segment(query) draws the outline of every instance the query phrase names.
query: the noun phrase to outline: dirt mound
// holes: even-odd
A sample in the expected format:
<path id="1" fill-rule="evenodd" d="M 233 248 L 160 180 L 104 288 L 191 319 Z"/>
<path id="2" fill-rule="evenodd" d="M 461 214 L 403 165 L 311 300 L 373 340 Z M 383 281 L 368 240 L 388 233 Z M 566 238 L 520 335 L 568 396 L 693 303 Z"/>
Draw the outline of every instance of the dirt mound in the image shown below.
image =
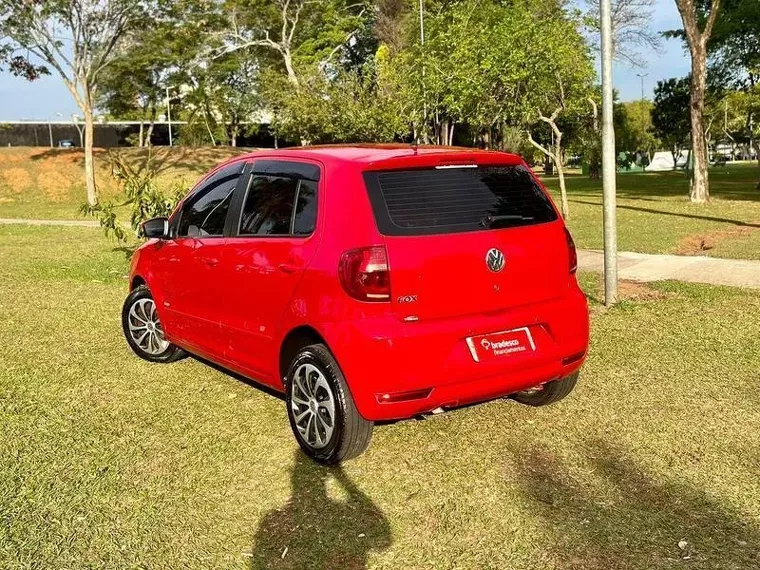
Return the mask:
<path id="1" fill-rule="evenodd" d="M 748 226 L 742 226 L 725 230 L 719 230 L 688 236 L 680 240 L 675 253 L 681 255 L 704 255 L 708 252 L 713 249 L 721 242 L 725 240 L 745 237 L 754 232 L 760 230 L 760 224 L 756 224 L 758 227 Z"/>

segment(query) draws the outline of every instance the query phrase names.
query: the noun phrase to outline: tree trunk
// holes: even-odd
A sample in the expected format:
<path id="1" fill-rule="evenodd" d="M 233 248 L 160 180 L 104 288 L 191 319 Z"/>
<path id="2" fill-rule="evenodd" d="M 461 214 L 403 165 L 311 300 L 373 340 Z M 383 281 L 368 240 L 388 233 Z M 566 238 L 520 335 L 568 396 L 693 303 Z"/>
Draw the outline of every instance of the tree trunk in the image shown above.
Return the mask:
<path id="1" fill-rule="evenodd" d="M 152 136 L 154 129 L 155 124 L 153 119 L 152 119 L 146 131 L 145 138 L 145 146 L 148 147 L 152 146 Z"/>
<path id="2" fill-rule="evenodd" d="M 299 82 L 293 66 L 292 56 L 289 50 L 283 51 L 283 58 L 286 69 L 289 82 L 293 85 L 297 87 L 299 86 Z"/>
<path id="3" fill-rule="evenodd" d="M 438 145 L 447 145 L 448 139 L 449 120 L 450 119 L 446 118 L 438 122 L 438 126 L 436 136 Z"/>
<path id="4" fill-rule="evenodd" d="M 553 161 L 550 154 L 545 155 L 544 168 L 544 175 L 547 176 L 552 176 L 554 172 L 553 173 L 554 168 L 553 167 Z"/>
<path id="5" fill-rule="evenodd" d="M 691 154 L 693 158 L 693 166 L 690 191 L 690 200 L 695 203 L 706 203 L 709 199 L 709 185 L 707 163 L 706 140 L 704 126 L 704 101 L 706 85 L 706 51 L 700 44 L 691 48 L 692 68 L 690 101 L 691 133 Z"/>
<path id="6" fill-rule="evenodd" d="M 155 106 L 152 106 L 150 110 L 150 120 L 148 128 L 145 137 L 145 147 L 152 147 L 152 134 L 154 130 L 155 123 L 157 112 Z"/>
<path id="7" fill-rule="evenodd" d="M 682 20 L 691 58 L 690 110 L 691 128 L 691 153 L 693 161 L 690 190 L 691 202 L 702 203 L 709 201 L 709 185 L 707 165 L 707 150 L 704 124 L 704 102 L 706 83 L 706 64 L 707 46 L 720 8 L 721 0 L 710 0 L 709 6 L 700 6 L 704 9 L 709 7 L 709 15 L 705 18 L 699 17 L 697 0 L 675 0 Z"/>
<path id="8" fill-rule="evenodd" d="M 141 119 L 139 126 L 139 140 L 138 145 L 141 149 L 144 145 L 144 124 Z"/>
<path id="9" fill-rule="evenodd" d="M 98 200 L 95 178 L 93 149 L 94 123 L 93 110 L 91 105 L 84 109 L 85 129 L 84 144 L 85 166 L 85 178 L 87 193 L 87 198 L 89 205 L 93 206 L 97 204 Z"/>
<path id="10" fill-rule="evenodd" d="M 557 169 L 560 185 L 561 205 L 561 213 L 564 219 L 569 219 L 569 210 L 564 175 L 564 171 L 561 158 L 562 154 L 561 141 L 562 137 L 562 133 L 557 127 L 553 120 L 545 120 L 552 128 L 555 134 L 554 146 L 548 148 L 536 142 L 532 137 L 531 133 L 528 130 L 528 141 L 545 155 L 548 164 L 554 163 Z"/>
<path id="11" fill-rule="evenodd" d="M 564 219 L 569 219 L 569 208 L 564 175 L 564 170 L 562 162 L 562 150 L 561 145 L 562 133 L 558 133 L 555 137 L 555 146 L 554 159 L 559 179 L 561 202 L 561 211 Z"/>

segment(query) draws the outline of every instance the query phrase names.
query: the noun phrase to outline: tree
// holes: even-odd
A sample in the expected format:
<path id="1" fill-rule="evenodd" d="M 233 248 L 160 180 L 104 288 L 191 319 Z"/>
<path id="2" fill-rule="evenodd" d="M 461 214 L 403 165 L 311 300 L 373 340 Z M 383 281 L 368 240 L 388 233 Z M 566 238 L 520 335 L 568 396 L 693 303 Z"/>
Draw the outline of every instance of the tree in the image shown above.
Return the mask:
<path id="1" fill-rule="evenodd" d="M 223 123 L 227 127 L 225 135 L 232 147 L 237 146 L 237 138 L 245 132 L 245 123 L 249 122 L 254 118 L 254 114 L 261 108 L 261 96 L 259 92 L 260 83 L 258 62 L 244 49 L 227 55 L 213 62 L 208 69 L 208 78 L 211 89 L 210 98 L 214 109 L 219 115 Z"/>
<path id="2" fill-rule="evenodd" d="M 536 119 L 549 126 L 553 134 L 554 144 L 550 146 L 537 143 L 532 135 L 532 126 L 528 130 L 529 141 L 551 159 L 557 169 L 560 187 L 562 215 L 566 218 L 570 217 L 564 176 L 563 132 L 560 128 L 560 118 L 589 112 L 588 98 L 593 94 L 592 83 L 595 76 L 587 44 L 578 31 L 579 23 L 572 14 L 566 13 L 558 7 L 544 4 L 540 11 L 534 12 L 535 16 L 525 27 L 531 39 L 528 43 L 525 60 L 528 75 L 520 92 L 520 97 L 526 124 L 533 125 Z"/>
<path id="3" fill-rule="evenodd" d="M 41 64 L 28 58 L 27 53 L 39 60 L 46 70 L 49 66 L 60 75 L 83 114 L 85 123 L 85 176 L 88 203 L 95 205 L 98 199 L 95 177 L 93 155 L 94 110 L 100 79 L 104 70 L 113 62 L 116 47 L 124 35 L 139 18 L 144 5 L 133 0 L 0 0 L 0 35 L 5 53 L 18 68 L 32 70 Z"/>
<path id="4" fill-rule="evenodd" d="M 661 36 L 652 30 L 651 22 L 656 0 L 611 0 L 611 14 L 613 37 L 614 58 L 636 67 L 643 67 L 646 63 L 641 57 L 639 49 L 658 52 L 661 48 Z M 585 16 L 587 25 L 593 32 L 596 37 L 600 32 L 599 16 L 600 12 L 600 0 L 585 0 L 589 8 Z M 594 48 L 599 51 L 599 42 L 595 37 Z"/>
<path id="5" fill-rule="evenodd" d="M 219 35 L 222 45 L 214 50 L 219 55 L 246 48 L 263 48 L 276 58 L 284 68 L 288 80 L 294 87 L 299 85 L 296 59 L 301 58 L 314 63 L 329 59 L 337 53 L 362 26 L 367 6 L 362 1 L 350 3 L 344 0 L 328 0 L 317 2 L 306 0 L 231 0 L 226 3 L 229 20 L 225 30 Z"/>
<path id="6" fill-rule="evenodd" d="M 37 65 L 21 55 L 14 54 L 14 46 L 6 44 L 0 46 L 0 72 L 6 71 L 3 66 L 7 66 L 9 71 L 14 75 L 18 77 L 23 77 L 30 81 L 34 81 L 44 75 L 50 75 L 49 70 L 43 65 Z"/>
<path id="7" fill-rule="evenodd" d="M 331 60 L 341 55 L 365 25 L 370 13 L 368 0 L 353 2 L 346 0 L 326 0 L 315 2 L 308 0 L 227 0 L 224 4 L 227 21 L 221 32 L 212 34 L 211 57 L 220 57 L 240 49 L 259 50 L 260 70 L 283 70 L 287 81 L 287 87 L 281 91 L 270 105 L 275 112 L 284 107 L 281 103 L 296 95 L 301 83 L 298 68 L 311 69 L 316 66 L 324 72 L 328 72 Z M 310 140 L 304 132 L 299 138 L 303 144 L 309 144 Z M 269 74 L 275 83 L 279 83 L 274 75 Z"/>
<path id="8" fill-rule="evenodd" d="M 748 84 L 753 85 L 758 82 L 760 71 L 760 3 L 746 0 L 723 0 L 721 7 L 721 16 L 715 22 L 708 44 L 708 50 L 713 66 L 719 67 L 739 84 Z"/>
<path id="9" fill-rule="evenodd" d="M 760 112 L 760 2 L 750 2 L 743 0 L 724 0 L 721 10 L 721 17 L 716 21 L 708 46 L 711 62 L 711 74 L 721 76 L 723 80 L 744 94 L 737 93 L 726 102 L 730 108 L 726 108 L 727 113 L 740 107 L 745 114 L 738 122 L 744 124 L 737 134 L 747 137 L 750 148 L 756 148 L 756 129 L 760 121 L 756 120 Z M 760 153 L 758 153 L 758 165 L 760 168 Z M 760 179 L 757 186 L 760 190 Z"/>
<path id="10" fill-rule="evenodd" d="M 651 112 L 651 117 L 653 132 L 673 154 L 674 168 L 689 137 L 691 125 L 687 110 L 690 102 L 690 82 L 689 78 L 676 79 L 672 78 L 664 81 L 659 81 L 654 91 L 654 105 Z"/>
<path id="11" fill-rule="evenodd" d="M 98 107 L 105 109 L 112 115 L 121 119 L 140 120 L 139 146 L 149 146 L 155 122 L 164 104 L 168 74 L 175 62 L 166 48 L 169 43 L 164 41 L 170 34 L 158 32 L 146 26 L 126 36 L 118 52 L 118 58 L 104 72 L 101 82 L 101 93 L 98 99 Z M 143 121 L 148 121 L 147 133 L 143 128 Z"/>
<path id="12" fill-rule="evenodd" d="M 291 90 L 287 99 L 266 93 L 268 99 L 278 101 L 275 126 L 278 134 L 287 139 L 295 140 L 302 136 L 315 143 L 360 142 L 373 142 L 392 141 L 408 132 L 408 128 L 393 87 L 386 83 L 387 77 L 383 72 L 383 50 L 379 50 L 376 60 L 366 64 L 359 69 L 341 69 L 327 75 L 319 69 L 303 70 L 300 76 L 300 89 Z M 280 85 L 273 78 L 266 82 L 267 89 L 281 93 L 287 89 L 286 80 L 280 77 Z"/>
<path id="13" fill-rule="evenodd" d="M 690 197 L 692 202 L 702 203 L 709 200 L 708 158 L 704 119 L 706 86 L 707 48 L 719 11 L 721 0 L 675 0 L 684 25 L 683 32 L 691 57 L 690 109 L 691 131 L 691 154 L 693 158 L 693 168 L 691 180 Z"/>
<path id="14" fill-rule="evenodd" d="M 199 49 L 198 37 L 204 35 L 210 19 L 209 14 L 193 1 L 173 2 L 169 0 L 159 0 L 150 13 L 142 12 L 142 20 L 131 27 L 116 47 L 114 61 L 105 69 L 99 82 L 98 105 L 121 119 L 141 120 L 139 146 L 149 145 L 154 125 L 166 102 L 166 89 L 174 75 L 194 59 Z M 143 131 L 143 120 L 148 123 L 147 133 Z"/>
<path id="15" fill-rule="evenodd" d="M 760 84 L 753 88 L 745 87 L 727 91 L 721 100 L 716 102 L 716 117 L 714 122 L 713 131 L 722 142 L 730 144 L 732 148 L 732 154 L 736 155 L 738 145 L 741 149 L 741 155 L 745 157 L 751 154 L 750 149 L 757 150 L 756 142 L 760 136 L 760 124 L 754 120 L 760 113 Z"/>
<path id="16" fill-rule="evenodd" d="M 615 131 L 618 142 L 617 147 L 622 150 L 635 151 L 640 150 L 650 154 L 661 144 L 653 132 L 652 118 L 653 102 L 646 100 L 638 100 L 621 103 L 617 103 L 615 107 Z"/>

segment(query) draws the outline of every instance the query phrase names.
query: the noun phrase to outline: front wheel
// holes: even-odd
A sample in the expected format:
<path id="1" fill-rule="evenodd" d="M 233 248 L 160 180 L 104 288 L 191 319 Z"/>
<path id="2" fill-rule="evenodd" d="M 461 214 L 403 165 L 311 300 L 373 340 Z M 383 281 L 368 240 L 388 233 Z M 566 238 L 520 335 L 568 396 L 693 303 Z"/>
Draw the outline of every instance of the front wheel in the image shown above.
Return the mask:
<path id="1" fill-rule="evenodd" d="M 141 285 L 132 290 L 125 300 L 122 311 L 122 320 L 123 332 L 130 347 L 137 356 L 151 362 L 162 363 L 173 362 L 188 355 L 183 350 L 169 342 L 165 337 L 161 323 L 158 316 L 155 303 L 147 286 Z"/>
<path id="2" fill-rule="evenodd" d="M 566 397 L 573 389 L 577 383 L 580 372 L 576 372 L 566 377 L 547 383 L 538 388 L 518 392 L 512 396 L 513 399 L 523 404 L 534 406 L 540 406 L 549 405 L 559 401 Z"/>
<path id="3" fill-rule="evenodd" d="M 302 348 L 291 362 L 285 381 L 285 388 L 287 411 L 293 433 L 303 451 L 314 460 L 327 464 L 336 464 L 360 455 L 369 445 L 373 428 L 373 422 L 365 420 L 358 412 L 345 379 L 330 351 L 323 344 L 314 344 Z"/>

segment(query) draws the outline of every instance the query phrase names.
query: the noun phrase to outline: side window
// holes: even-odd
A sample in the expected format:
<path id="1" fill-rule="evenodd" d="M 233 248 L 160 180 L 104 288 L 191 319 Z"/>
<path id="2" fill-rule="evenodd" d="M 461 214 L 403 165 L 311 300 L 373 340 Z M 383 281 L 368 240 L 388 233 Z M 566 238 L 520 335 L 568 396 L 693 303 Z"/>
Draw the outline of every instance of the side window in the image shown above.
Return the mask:
<path id="1" fill-rule="evenodd" d="M 177 232 L 178 237 L 188 236 L 193 237 L 218 236 L 223 235 L 226 218 L 234 190 L 243 168 L 243 163 L 236 163 L 217 172 L 187 199 L 183 205 L 181 210 Z"/>
<path id="2" fill-rule="evenodd" d="M 243 207 L 239 235 L 290 235 L 307 236 L 313 232 L 316 224 L 317 208 L 317 181 L 274 174 L 254 173 L 252 178 Z"/>
<path id="3" fill-rule="evenodd" d="M 301 180 L 298 195 L 298 201 L 294 219 L 293 234 L 298 235 L 309 235 L 315 230 L 317 215 L 317 192 L 318 182 L 311 180 Z"/>
<path id="4" fill-rule="evenodd" d="M 268 176 L 254 173 L 243 207 L 243 215 L 240 221 L 240 235 L 288 235 L 290 231 L 290 220 L 293 215 L 293 203 L 295 199 L 299 181 L 295 178 L 285 178 L 278 176 Z"/>

